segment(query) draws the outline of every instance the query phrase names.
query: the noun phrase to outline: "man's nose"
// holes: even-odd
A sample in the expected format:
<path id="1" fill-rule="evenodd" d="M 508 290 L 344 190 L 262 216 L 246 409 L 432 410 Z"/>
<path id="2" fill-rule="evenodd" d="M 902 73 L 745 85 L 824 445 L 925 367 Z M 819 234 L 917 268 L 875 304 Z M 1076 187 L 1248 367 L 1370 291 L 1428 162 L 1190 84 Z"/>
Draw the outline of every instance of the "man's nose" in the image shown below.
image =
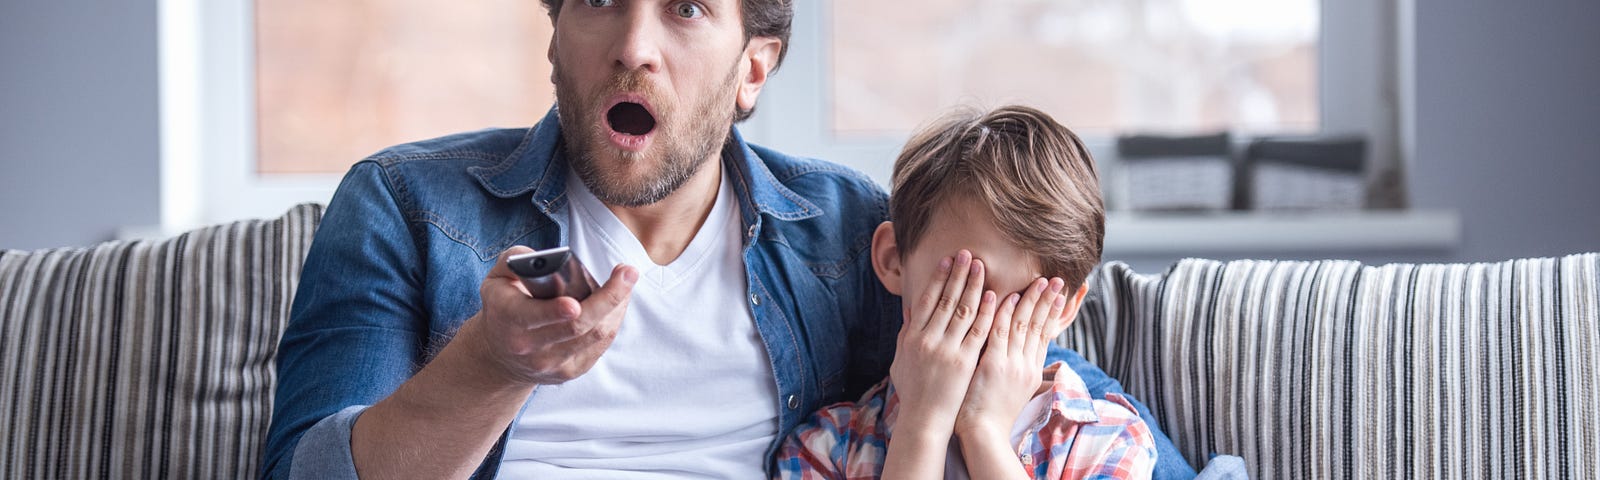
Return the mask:
<path id="1" fill-rule="evenodd" d="M 614 57 L 618 67 L 626 71 L 643 70 L 649 73 L 657 73 L 661 64 L 661 43 L 664 30 L 653 8 L 630 8 L 623 32 L 614 45 Z M 635 6 L 642 7 L 645 2 L 634 2 Z"/>

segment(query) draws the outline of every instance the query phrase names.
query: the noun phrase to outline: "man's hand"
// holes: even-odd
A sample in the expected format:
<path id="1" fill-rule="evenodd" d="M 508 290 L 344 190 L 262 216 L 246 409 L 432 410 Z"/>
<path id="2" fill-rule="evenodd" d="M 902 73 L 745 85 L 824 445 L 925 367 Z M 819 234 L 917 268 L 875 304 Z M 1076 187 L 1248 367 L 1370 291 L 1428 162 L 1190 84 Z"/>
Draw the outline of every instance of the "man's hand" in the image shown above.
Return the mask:
<path id="1" fill-rule="evenodd" d="M 1055 278 L 1048 281 L 1042 278 L 1036 280 L 1021 294 L 1011 294 L 1000 305 L 993 325 L 987 336 L 987 344 L 980 358 L 955 424 L 955 433 L 964 440 L 984 436 L 1008 443 L 1011 428 L 1025 405 L 1034 395 L 1040 384 L 1050 335 L 1061 330 L 1067 298 L 1063 293 L 1063 279 Z"/>
<path id="2" fill-rule="evenodd" d="M 473 356 L 486 367 L 503 375 L 504 381 L 516 384 L 541 385 L 559 384 L 577 378 L 591 369 L 616 337 L 638 276 L 637 270 L 627 265 L 617 265 L 605 285 L 581 302 L 565 296 L 547 300 L 532 298 L 518 277 L 509 268 L 506 261 L 509 256 L 533 251 L 527 247 L 515 246 L 501 254 L 479 288 L 483 306 L 479 313 L 465 323 L 456 339 L 471 342 Z"/>
<path id="3" fill-rule="evenodd" d="M 537 385 L 563 383 L 587 372 L 610 345 L 619 330 L 638 272 L 630 266 L 617 266 L 606 284 L 581 303 L 567 296 L 544 301 L 533 299 L 505 263 L 507 256 L 532 251 L 526 247 L 514 247 L 501 254 L 479 288 L 483 306 L 434 359 L 389 396 L 361 413 L 351 430 L 351 453 L 358 476 L 368 478 L 401 479 L 465 478 L 475 470 Z"/>

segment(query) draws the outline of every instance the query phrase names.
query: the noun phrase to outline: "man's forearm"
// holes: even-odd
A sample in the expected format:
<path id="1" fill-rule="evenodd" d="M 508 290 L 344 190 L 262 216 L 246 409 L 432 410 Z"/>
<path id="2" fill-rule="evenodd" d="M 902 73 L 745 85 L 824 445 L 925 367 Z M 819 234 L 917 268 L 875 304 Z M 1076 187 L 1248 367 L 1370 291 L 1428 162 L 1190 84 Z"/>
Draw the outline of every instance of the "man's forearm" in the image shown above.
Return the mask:
<path id="1" fill-rule="evenodd" d="M 431 362 L 388 397 L 364 411 L 354 425 L 351 435 L 351 452 L 357 473 L 362 478 L 407 479 L 467 478 L 475 471 L 509 424 L 513 421 L 533 389 L 532 385 L 519 385 L 491 375 L 480 359 L 471 330 L 477 322 L 473 319 L 468 321 L 454 340 Z"/>

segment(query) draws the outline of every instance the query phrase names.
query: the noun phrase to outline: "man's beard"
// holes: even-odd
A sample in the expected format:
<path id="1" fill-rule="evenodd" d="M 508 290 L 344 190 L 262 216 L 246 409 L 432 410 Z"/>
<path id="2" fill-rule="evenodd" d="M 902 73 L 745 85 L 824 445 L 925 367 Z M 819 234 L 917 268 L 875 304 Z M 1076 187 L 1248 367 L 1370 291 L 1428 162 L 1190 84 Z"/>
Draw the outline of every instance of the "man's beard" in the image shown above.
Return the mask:
<path id="1" fill-rule="evenodd" d="M 685 125 L 671 124 L 678 110 L 670 97 L 657 92 L 638 70 L 614 74 L 603 88 L 598 88 L 581 101 L 574 82 L 564 75 L 558 58 L 554 63 L 558 112 L 567 158 L 575 173 L 595 196 L 608 205 L 634 207 L 654 204 L 681 188 L 727 140 L 732 123 L 737 63 L 730 71 L 723 83 L 704 93 L 704 101 L 683 118 Z M 651 104 L 656 121 L 653 141 L 646 151 L 639 152 L 624 151 L 610 144 L 610 127 L 598 108 L 613 95 L 623 92 L 635 92 L 645 97 Z M 650 165 L 652 152 L 659 157 L 654 169 L 637 178 L 630 178 L 624 172 L 607 169 L 599 165 L 596 155 L 607 151 L 617 155 L 624 164 Z"/>

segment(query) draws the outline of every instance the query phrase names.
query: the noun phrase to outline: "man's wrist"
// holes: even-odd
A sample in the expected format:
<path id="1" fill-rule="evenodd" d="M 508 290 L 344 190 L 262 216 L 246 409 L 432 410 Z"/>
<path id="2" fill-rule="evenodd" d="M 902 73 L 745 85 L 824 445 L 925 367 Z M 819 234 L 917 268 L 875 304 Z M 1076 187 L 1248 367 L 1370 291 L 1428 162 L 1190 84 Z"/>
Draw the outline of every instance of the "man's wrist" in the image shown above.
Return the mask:
<path id="1" fill-rule="evenodd" d="M 474 352 L 483 348 L 472 337 L 470 325 L 464 325 L 461 332 L 430 362 L 386 398 L 364 411 L 352 426 L 350 441 L 352 459 L 358 473 L 385 478 L 464 478 L 482 459 L 508 424 L 513 421 L 534 387 L 530 385 L 504 381 L 490 366 L 480 365 L 481 357 Z M 443 452 L 444 463 L 403 471 L 395 470 L 396 451 L 409 452 L 424 444 L 416 441 L 425 436 L 432 439 Z"/>
<path id="2" fill-rule="evenodd" d="M 508 373 L 506 368 L 488 355 L 489 351 L 478 329 L 483 318 L 476 315 L 466 321 L 456 335 L 417 376 L 432 376 L 437 381 L 447 382 L 454 387 L 446 395 L 454 398 L 440 401 L 451 405 L 461 397 L 488 399 L 503 397 L 524 398 L 536 387 L 530 382 L 517 379 Z M 411 398 L 426 403 L 435 403 L 424 399 L 433 395 L 424 395 L 423 398 Z M 416 405 L 428 408 L 435 405 Z"/>

